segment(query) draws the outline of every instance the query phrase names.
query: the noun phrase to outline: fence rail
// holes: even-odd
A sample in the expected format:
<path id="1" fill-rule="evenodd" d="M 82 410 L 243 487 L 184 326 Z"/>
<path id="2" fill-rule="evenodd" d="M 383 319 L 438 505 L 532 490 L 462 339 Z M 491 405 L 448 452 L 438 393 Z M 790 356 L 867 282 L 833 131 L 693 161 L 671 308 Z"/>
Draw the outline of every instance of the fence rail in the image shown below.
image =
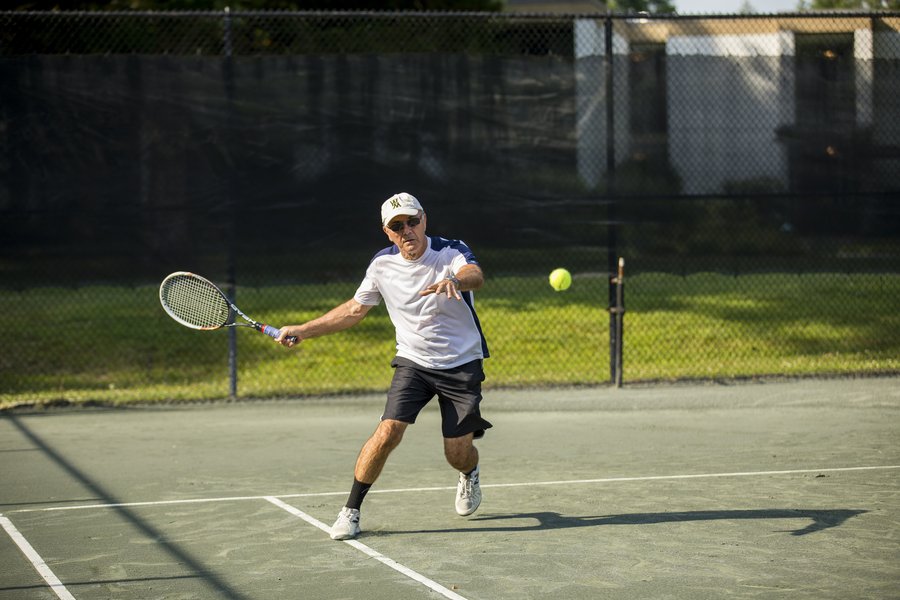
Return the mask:
<path id="1" fill-rule="evenodd" d="M 182 331 L 159 310 L 153 286 L 171 270 L 195 270 L 229 287 L 244 310 L 280 324 L 311 318 L 351 296 L 372 254 L 386 244 L 376 216 L 381 200 L 400 190 L 417 194 L 428 212 L 429 234 L 462 238 L 473 248 L 489 278 L 477 301 L 493 356 L 487 363 L 488 385 L 511 386 L 784 375 L 900 372 L 900 235 L 900 12 L 706 17 L 452 13 L 126 12 L 0 12 L 0 315 L 0 402 L 152 399 L 304 394 L 383 389 L 390 375 L 392 331 L 384 311 L 375 311 L 359 327 L 286 353 L 253 336 L 231 336 L 232 370 L 228 368 L 229 336 Z M 621 369 L 609 333 L 615 331 L 616 267 L 623 256 L 628 267 Z M 547 285 L 546 274 L 560 265 L 575 273 L 573 288 L 558 294 Z"/>

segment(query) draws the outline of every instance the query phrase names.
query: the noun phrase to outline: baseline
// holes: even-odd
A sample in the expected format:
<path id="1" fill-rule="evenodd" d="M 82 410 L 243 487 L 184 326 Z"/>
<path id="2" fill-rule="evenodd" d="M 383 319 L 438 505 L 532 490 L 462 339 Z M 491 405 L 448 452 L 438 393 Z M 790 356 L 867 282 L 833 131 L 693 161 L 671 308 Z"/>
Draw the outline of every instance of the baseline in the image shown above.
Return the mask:
<path id="1" fill-rule="evenodd" d="M 734 472 L 619 477 L 588 479 L 482 484 L 481 488 L 500 488 L 592 484 L 653 481 L 784 475 L 818 473 L 890 470 L 900 469 L 900 465 L 880 465 L 876 466 L 836 467 L 829 468 Z M 6 511 L 8 513 L 48 512 L 129 507 L 178 505 L 226 502 L 267 500 L 271 498 L 284 499 L 325 497 L 332 496 L 346 496 L 346 490 L 335 492 L 318 492 L 248 496 L 240 496 L 170 500 L 96 504 L 36 508 L 14 509 Z M 455 486 L 442 486 L 370 490 L 368 494 L 415 493 L 435 491 L 457 490 Z"/>

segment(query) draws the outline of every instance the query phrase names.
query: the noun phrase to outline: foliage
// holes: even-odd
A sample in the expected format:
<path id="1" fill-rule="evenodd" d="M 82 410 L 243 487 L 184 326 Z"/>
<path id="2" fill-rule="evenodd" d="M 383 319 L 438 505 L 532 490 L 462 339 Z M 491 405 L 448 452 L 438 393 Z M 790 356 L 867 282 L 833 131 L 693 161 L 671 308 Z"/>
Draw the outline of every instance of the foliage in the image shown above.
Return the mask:
<path id="1" fill-rule="evenodd" d="M 813 275 L 763 274 L 736 277 L 710 273 L 682 276 L 651 273 L 626 277 L 625 381 L 824 374 L 890 373 L 900 371 L 900 316 L 887 300 L 900 294 L 900 277 L 895 275 L 822 273 Z M 93 286 L 76 289 L 38 288 L 25 291 L 0 291 L 0 309 L 8 318 L 4 353 L 0 354 L 0 406 L 29 403 L 101 401 L 109 403 L 213 399 L 228 396 L 228 333 L 191 331 L 169 320 L 159 308 L 155 286 L 131 288 Z M 572 288 L 559 294 L 549 287 L 546 276 L 490 278 L 485 289 L 478 293 L 478 310 L 492 354 L 486 365 L 489 387 L 602 384 L 609 381 L 608 314 L 605 307 L 606 277 L 600 274 L 576 271 Z M 327 337 L 308 340 L 292 351 L 274 345 L 270 339 L 250 331 L 238 331 L 238 390 L 242 397 L 293 396 L 385 390 L 392 374 L 388 364 L 394 350 L 393 329 L 384 308 L 378 307 L 356 328 Z M 239 288 L 239 304 L 252 315 L 279 323 L 297 323 L 317 316 L 353 294 L 354 284 L 342 284 Z"/>
<path id="2" fill-rule="evenodd" d="M 84 10 L 89 11 L 130 10 L 223 10 L 227 7 L 233 11 L 278 10 L 384 10 L 398 11 L 409 10 L 419 11 L 436 10 L 481 11 L 496 12 L 502 10 L 503 4 L 502 0 L 295 0 L 104 0 L 85 1 L 81 0 L 32 0 L 27 2 L 20 2 L 14 7 L 18 10 Z"/>
<path id="3" fill-rule="evenodd" d="M 797 10 L 900 10 L 900 0 L 799 0 Z"/>

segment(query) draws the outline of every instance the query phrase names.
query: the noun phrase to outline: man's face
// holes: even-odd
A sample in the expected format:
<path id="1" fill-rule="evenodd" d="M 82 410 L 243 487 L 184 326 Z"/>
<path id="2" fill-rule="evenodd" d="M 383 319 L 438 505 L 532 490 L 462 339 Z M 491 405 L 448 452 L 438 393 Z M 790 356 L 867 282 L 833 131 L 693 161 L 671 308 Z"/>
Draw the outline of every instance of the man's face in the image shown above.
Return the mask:
<path id="1" fill-rule="evenodd" d="M 391 220 L 383 229 L 390 241 L 397 245 L 402 256 L 409 260 L 415 260 L 422 256 L 427 246 L 427 239 L 425 235 L 426 220 L 423 212 L 415 216 L 399 215 Z"/>

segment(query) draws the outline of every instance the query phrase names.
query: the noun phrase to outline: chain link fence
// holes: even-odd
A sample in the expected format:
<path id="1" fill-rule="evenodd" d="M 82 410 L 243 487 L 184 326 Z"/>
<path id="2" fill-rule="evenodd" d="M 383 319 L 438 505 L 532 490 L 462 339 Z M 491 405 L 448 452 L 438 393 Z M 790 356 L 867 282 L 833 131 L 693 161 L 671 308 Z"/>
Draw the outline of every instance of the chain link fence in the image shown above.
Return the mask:
<path id="1" fill-rule="evenodd" d="M 0 12 L 0 403 L 157 400 L 314 394 L 386 389 L 394 335 L 384 308 L 373 311 L 357 328 L 286 350 L 253 333 L 188 331 L 167 318 L 157 303 L 157 283 L 172 270 L 192 270 L 219 282 L 250 316 L 276 324 L 303 322 L 351 297 L 372 255 L 387 243 L 377 216 L 381 201 L 399 190 L 414 193 L 426 207 L 429 234 L 463 239 L 475 250 L 488 278 L 475 300 L 493 357 L 487 361 L 488 386 L 523 386 L 819 374 L 875 374 L 900 372 L 900 177 L 900 13 L 692 17 L 443 13 L 216 13 Z M 613 335 L 617 274 L 618 259 L 624 258 L 624 338 Z M 553 292 L 546 277 L 556 266 L 570 269 L 575 281 L 567 292 Z"/>

